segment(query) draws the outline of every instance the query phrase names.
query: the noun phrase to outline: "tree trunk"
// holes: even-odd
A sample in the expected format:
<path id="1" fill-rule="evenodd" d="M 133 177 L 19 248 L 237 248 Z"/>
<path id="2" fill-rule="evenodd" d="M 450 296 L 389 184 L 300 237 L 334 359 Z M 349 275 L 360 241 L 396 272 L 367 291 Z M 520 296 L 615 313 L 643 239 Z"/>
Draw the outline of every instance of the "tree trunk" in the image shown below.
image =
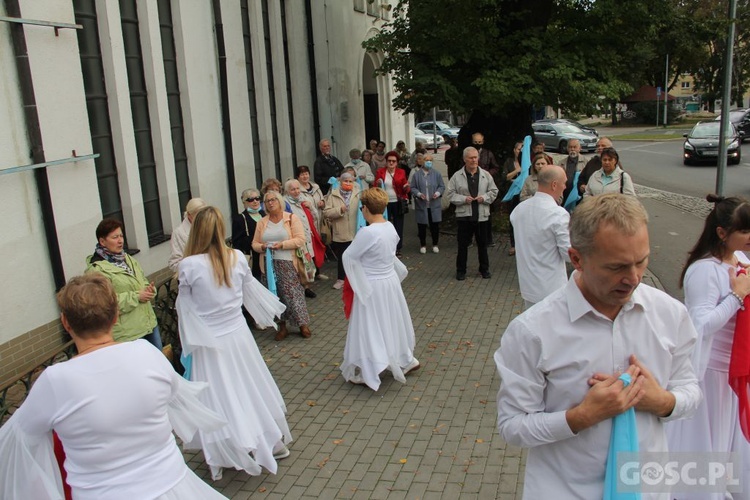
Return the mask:
<path id="1" fill-rule="evenodd" d="M 617 126 L 618 124 L 617 107 L 617 103 L 613 101 L 612 103 L 611 101 L 611 116 L 612 114 L 611 125 L 613 126 Z"/>

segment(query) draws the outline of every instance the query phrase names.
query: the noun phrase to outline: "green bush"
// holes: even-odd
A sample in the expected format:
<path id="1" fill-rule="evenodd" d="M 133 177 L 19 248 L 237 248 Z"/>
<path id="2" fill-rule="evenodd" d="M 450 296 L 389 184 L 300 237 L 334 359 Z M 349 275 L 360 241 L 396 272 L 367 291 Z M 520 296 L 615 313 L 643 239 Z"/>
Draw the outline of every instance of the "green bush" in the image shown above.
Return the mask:
<path id="1" fill-rule="evenodd" d="M 656 125 L 657 111 L 657 101 L 646 101 L 629 105 L 629 109 L 636 113 L 636 120 L 641 123 L 648 124 L 652 124 Z M 675 123 L 681 114 L 682 110 L 676 106 L 668 105 L 668 124 Z M 664 105 L 663 101 L 659 101 L 659 125 L 663 125 L 663 119 Z"/>

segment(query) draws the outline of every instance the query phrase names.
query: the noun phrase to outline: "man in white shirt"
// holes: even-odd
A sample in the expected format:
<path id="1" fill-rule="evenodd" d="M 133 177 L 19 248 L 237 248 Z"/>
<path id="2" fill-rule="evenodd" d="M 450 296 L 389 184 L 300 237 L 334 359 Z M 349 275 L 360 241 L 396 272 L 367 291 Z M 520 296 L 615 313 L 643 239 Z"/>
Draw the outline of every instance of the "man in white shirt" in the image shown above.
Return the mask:
<path id="1" fill-rule="evenodd" d="M 516 261 L 520 290 L 527 309 L 557 289 L 563 287 L 567 281 L 567 275 L 565 262 L 570 260 L 568 254 L 570 243 L 568 228 L 570 217 L 567 211 L 559 205 L 566 186 L 566 173 L 561 166 L 550 165 L 542 168 L 538 175 L 538 190 L 534 196 L 520 203 L 513 211 L 510 216 L 515 238 L 517 252 Z"/>
<path id="2" fill-rule="evenodd" d="M 665 452 L 667 447 L 663 426 L 664 421 L 690 417 L 702 398 L 690 359 L 697 334 L 683 305 L 663 292 L 640 283 L 649 258 L 648 216 L 637 198 L 614 193 L 585 199 L 571 215 L 569 256 L 575 271 L 565 286 L 549 295 L 544 301 L 514 319 L 504 333 L 495 360 L 502 381 L 498 396 L 498 427 L 501 435 L 510 444 L 529 448 L 524 485 L 524 499 L 539 499 L 554 495 L 555 499 L 602 498 L 605 473 L 613 417 L 634 406 L 640 452 Z M 627 387 L 617 377 L 627 370 L 634 382 Z"/>

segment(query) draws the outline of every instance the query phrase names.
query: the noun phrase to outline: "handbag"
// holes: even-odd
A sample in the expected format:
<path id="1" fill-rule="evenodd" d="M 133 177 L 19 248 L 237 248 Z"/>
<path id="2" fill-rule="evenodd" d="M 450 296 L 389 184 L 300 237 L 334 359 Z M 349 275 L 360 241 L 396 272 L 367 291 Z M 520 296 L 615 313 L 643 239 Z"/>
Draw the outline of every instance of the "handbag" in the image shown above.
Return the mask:
<path id="1" fill-rule="evenodd" d="M 409 213 L 409 209 L 408 200 L 399 198 L 398 201 L 398 210 L 400 215 L 404 215 L 408 213 Z"/>

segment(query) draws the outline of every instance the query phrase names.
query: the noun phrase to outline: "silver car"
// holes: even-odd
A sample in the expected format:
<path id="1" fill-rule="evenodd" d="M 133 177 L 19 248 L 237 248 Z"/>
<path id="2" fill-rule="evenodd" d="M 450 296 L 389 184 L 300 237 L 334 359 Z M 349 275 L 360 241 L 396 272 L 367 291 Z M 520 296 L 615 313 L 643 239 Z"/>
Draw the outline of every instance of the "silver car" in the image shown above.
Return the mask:
<path id="1" fill-rule="evenodd" d="M 549 122 L 537 122 L 532 124 L 532 128 L 536 139 L 544 143 L 545 149 L 562 153 L 567 153 L 567 148 L 568 142 L 572 139 L 577 139 L 580 141 L 581 151 L 586 153 L 595 151 L 598 138 L 595 134 L 585 131 L 572 124 L 564 122 L 551 123 Z"/>
<path id="2" fill-rule="evenodd" d="M 440 147 L 444 144 L 444 140 L 442 136 L 438 135 L 436 136 L 437 142 L 437 147 L 433 141 L 435 137 L 432 133 L 428 134 L 424 133 L 420 129 L 416 128 L 414 130 L 414 136 L 415 142 L 422 142 L 426 148 L 431 148 Z"/>

